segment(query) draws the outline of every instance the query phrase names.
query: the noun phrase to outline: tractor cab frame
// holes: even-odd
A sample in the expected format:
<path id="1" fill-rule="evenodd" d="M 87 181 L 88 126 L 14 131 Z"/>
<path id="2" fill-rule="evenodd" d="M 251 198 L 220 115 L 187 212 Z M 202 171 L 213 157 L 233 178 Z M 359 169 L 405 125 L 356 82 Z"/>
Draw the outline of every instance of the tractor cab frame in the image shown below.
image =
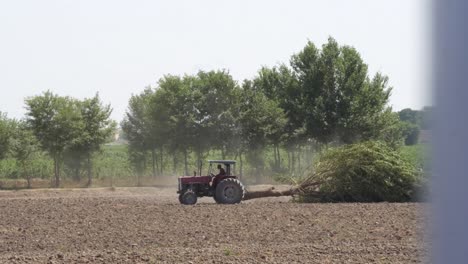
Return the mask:
<path id="1" fill-rule="evenodd" d="M 213 164 L 218 164 L 224 166 L 224 168 L 226 172 L 226 176 L 231 176 L 236 174 L 235 171 L 235 169 L 236 161 L 230 160 L 208 160 L 209 165 L 208 174 L 209 175 L 216 174 L 218 173 L 214 173 L 216 170 L 216 168 L 213 168 Z"/>

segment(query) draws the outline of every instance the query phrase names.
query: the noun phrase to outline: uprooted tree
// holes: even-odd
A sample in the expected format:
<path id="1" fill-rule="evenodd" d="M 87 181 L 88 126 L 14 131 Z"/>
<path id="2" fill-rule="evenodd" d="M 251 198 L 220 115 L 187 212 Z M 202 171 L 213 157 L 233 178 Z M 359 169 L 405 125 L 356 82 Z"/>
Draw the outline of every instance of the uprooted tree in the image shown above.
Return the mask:
<path id="1" fill-rule="evenodd" d="M 267 190 L 248 192 L 243 200 L 266 197 L 285 196 L 294 196 L 297 201 L 306 202 L 324 201 L 329 202 L 378 202 L 382 201 L 395 202 L 404 202 L 414 198 L 414 190 L 419 181 L 417 173 L 413 166 L 403 158 L 398 151 L 389 147 L 384 143 L 372 141 L 368 141 L 327 150 L 322 154 L 306 177 L 302 179 L 288 190 L 284 191 L 276 191 L 273 186 Z"/>

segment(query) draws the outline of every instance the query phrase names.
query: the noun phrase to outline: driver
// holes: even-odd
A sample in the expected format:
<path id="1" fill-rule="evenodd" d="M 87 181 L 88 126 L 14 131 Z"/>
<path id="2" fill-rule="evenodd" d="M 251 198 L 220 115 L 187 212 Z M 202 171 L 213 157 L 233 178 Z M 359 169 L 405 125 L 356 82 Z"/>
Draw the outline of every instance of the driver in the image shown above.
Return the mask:
<path id="1" fill-rule="evenodd" d="M 220 164 L 218 164 L 217 167 L 219 169 L 219 173 L 217 175 L 213 175 L 214 177 L 212 182 L 212 186 L 216 186 L 218 182 L 219 182 L 221 177 L 226 175 L 226 171 L 224 170 Z"/>
<path id="2" fill-rule="evenodd" d="M 226 174 L 226 172 L 219 163 L 217 167 L 219 170 L 219 174 L 215 175 L 218 176 L 225 176 Z"/>

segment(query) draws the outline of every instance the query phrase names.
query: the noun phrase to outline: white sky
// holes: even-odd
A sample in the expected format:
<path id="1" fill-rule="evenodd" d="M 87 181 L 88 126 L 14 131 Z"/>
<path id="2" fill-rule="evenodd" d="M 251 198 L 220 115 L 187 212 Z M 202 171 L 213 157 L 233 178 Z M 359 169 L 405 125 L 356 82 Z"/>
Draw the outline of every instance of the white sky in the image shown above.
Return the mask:
<path id="1" fill-rule="evenodd" d="M 430 28 L 428 0 L 406 0 L 278 1 L 217 0 L 211 1 L 173 1 L 61 0 L 53 1 L 49 0 L 33 1 L 12 0 L 0 2 L 0 111 L 7 112 L 10 117 L 21 118 L 24 113 L 24 98 L 39 94 L 48 89 L 55 93 L 81 98 L 90 97 L 99 92 L 104 102 L 111 103 L 114 110 L 112 118 L 120 121 L 124 115 L 129 97 L 143 90 L 145 86 L 154 85 L 161 76 L 168 73 L 174 74 L 195 73 L 199 70 L 227 68 L 237 81 L 253 77 L 262 65 L 271 66 L 281 62 L 288 62 L 291 55 L 301 50 L 309 40 L 320 46 L 332 35 L 340 44 L 353 45 L 361 54 L 372 74 L 379 71 L 389 76 L 391 85 L 395 88 L 390 101 L 395 111 L 408 107 L 417 109 L 430 104 L 429 85 L 429 32 Z"/>

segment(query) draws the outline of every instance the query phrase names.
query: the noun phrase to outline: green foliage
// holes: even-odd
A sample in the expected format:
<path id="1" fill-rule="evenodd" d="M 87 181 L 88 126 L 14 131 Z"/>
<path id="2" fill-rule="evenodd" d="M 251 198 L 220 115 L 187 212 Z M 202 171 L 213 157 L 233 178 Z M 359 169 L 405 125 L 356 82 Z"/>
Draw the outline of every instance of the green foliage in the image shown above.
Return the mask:
<path id="1" fill-rule="evenodd" d="M 4 159 L 7 155 L 9 151 L 10 145 L 10 140 L 14 133 L 16 125 L 15 121 L 8 118 L 4 113 L 0 112 L 0 160 Z"/>
<path id="2" fill-rule="evenodd" d="M 17 161 L 20 166 L 21 170 L 21 176 L 28 180 L 28 187 L 31 187 L 30 181 L 32 174 L 32 170 L 31 164 L 34 157 L 37 153 L 39 148 L 37 140 L 34 135 L 32 131 L 28 128 L 26 122 L 20 122 L 16 128 L 14 134 L 11 139 L 11 154 L 13 158 Z"/>
<path id="3" fill-rule="evenodd" d="M 27 111 L 26 116 L 26 120 L 28 124 L 34 132 L 43 149 L 53 156 L 60 155 L 74 138 L 76 138 L 80 130 L 79 113 L 77 110 L 79 106 L 77 100 L 67 97 L 61 97 L 48 91 L 42 95 L 33 97 L 26 99 L 26 107 Z"/>
<path id="4" fill-rule="evenodd" d="M 418 181 L 418 174 L 414 166 L 409 162 L 397 151 L 380 142 L 369 141 L 326 150 L 320 157 L 314 167 L 314 171 L 307 181 L 321 182 L 319 189 L 322 200 L 329 201 L 364 202 L 378 202 L 382 201 L 397 202 L 402 202 L 409 201 L 413 196 L 413 192 L 415 185 Z M 301 199 L 308 200 L 308 194 L 306 190 L 302 195 Z"/>
<path id="5" fill-rule="evenodd" d="M 282 113 L 279 122 L 274 128 L 271 140 L 274 145 L 278 145 L 282 143 L 288 146 L 293 146 L 304 143 L 306 139 L 303 127 L 304 127 L 305 114 L 303 101 L 303 90 L 297 77 L 293 71 L 285 65 L 281 65 L 273 68 L 262 67 L 253 81 L 253 86 L 258 90 L 264 93 L 268 99 L 274 101 L 279 109 Z"/>
<path id="6" fill-rule="evenodd" d="M 99 99 L 98 94 L 93 98 L 81 101 L 68 97 L 61 97 L 48 91 L 42 95 L 29 98 L 26 100 L 27 116 L 26 120 L 27 124 L 32 130 L 42 149 L 48 153 L 54 160 L 54 166 L 55 186 L 58 187 L 60 180 L 61 164 L 66 156 L 68 161 L 67 163 L 79 176 L 79 171 L 75 170 L 80 168 L 82 158 L 87 157 L 89 184 L 91 177 L 91 154 L 99 150 L 101 145 L 107 141 L 115 129 L 115 125 L 109 118 L 111 111 L 109 106 L 103 106 Z"/>
<path id="7" fill-rule="evenodd" d="M 275 101 L 269 99 L 260 91 L 251 86 L 249 82 L 245 82 L 243 86 L 239 115 L 239 123 L 241 126 L 241 136 L 244 142 L 244 150 L 251 149 L 253 150 L 265 147 L 269 143 L 278 144 L 281 139 L 281 134 L 286 122 L 284 114 L 282 110 Z"/>
<path id="8" fill-rule="evenodd" d="M 18 162 L 23 163 L 31 159 L 32 156 L 39 148 L 37 140 L 32 131 L 28 128 L 26 123 L 20 122 L 16 128 L 14 134 L 11 138 L 10 145 L 12 155 Z"/>
<path id="9" fill-rule="evenodd" d="M 22 167 L 22 166 L 16 159 L 12 157 L 0 160 L 0 178 L 11 179 L 16 179 L 23 178 L 27 179 L 28 177 L 32 178 L 49 179 L 53 171 L 53 163 L 51 159 L 45 154 L 41 152 L 35 152 L 26 163 L 26 167 Z"/>
<path id="10" fill-rule="evenodd" d="M 338 142 L 349 143 L 379 138 L 381 129 L 392 126 L 382 121 L 394 122 L 384 116 L 390 111 L 387 105 L 391 90 L 388 86 L 388 78 L 378 73 L 370 80 L 368 76 L 367 66 L 354 48 L 347 46 L 340 46 L 333 38 L 329 38 L 328 43 L 324 44 L 320 51 L 313 43 L 309 42 L 303 50 L 292 57 L 291 64 L 297 75 L 301 86 L 303 97 L 298 103 L 303 105 L 305 125 L 309 136 L 322 143 Z"/>
<path id="11" fill-rule="evenodd" d="M 155 118 L 153 119 L 151 115 L 150 102 L 153 92 L 150 88 L 146 88 L 142 94 L 138 95 L 134 95 L 130 98 L 129 103 L 128 110 L 124 119 L 121 123 L 122 130 L 125 134 L 129 144 L 129 159 L 135 168 L 141 168 L 146 162 L 146 156 L 145 154 L 148 149 L 153 148 L 163 143 L 159 141 L 164 137 L 164 133 L 156 133 L 163 130 L 154 130 L 158 127 L 165 128 L 163 124 L 160 120 Z M 134 158 L 137 153 L 142 159 L 136 159 Z M 137 171 L 141 171 L 141 169 L 137 169 Z"/>
<path id="12" fill-rule="evenodd" d="M 6 158 L 1 160 L 0 161 L 0 174 L 1 178 L 9 178 L 13 179 L 19 177 L 20 171 L 20 170 L 15 159 L 11 158 Z"/>
<path id="13" fill-rule="evenodd" d="M 420 111 L 409 109 L 411 108 L 405 108 L 398 112 L 400 120 L 407 122 L 411 124 L 420 125 L 422 121 L 422 116 Z"/>
<path id="14" fill-rule="evenodd" d="M 416 125 L 405 121 L 402 125 L 405 144 L 406 145 L 416 145 L 418 142 L 419 138 L 420 128 Z"/>
<path id="15" fill-rule="evenodd" d="M 123 178 L 127 177 L 132 176 L 133 168 L 129 162 L 128 155 L 127 151 L 128 147 L 127 145 L 105 145 L 100 152 L 97 153 L 94 157 L 94 161 L 96 178 L 104 178 L 108 177 Z"/>
<path id="16" fill-rule="evenodd" d="M 420 130 L 425 130 L 430 129 L 431 125 L 431 121 L 432 109 L 431 107 L 425 107 L 421 110 L 413 110 L 409 108 L 404 109 L 398 112 L 399 118 L 403 123 L 402 127 L 405 140 L 405 145 L 414 145 L 419 142 L 419 138 Z"/>
<path id="17" fill-rule="evenodd" d="M 399 118 L 387 105 L 391 90 L 387 77 L 379 73 L 372 78 L 368 77 L 368 70 L 359 53 L 352 47 L 339 45 L 331 38 L 320 50 L 310 41 L 303 50 L 291 57 L 290 66 L 283 64 L 272 68 L 262 67 L 257 76 L 238 85 L 227 71 L 201 71 L 194 75 L 177 76 L 167 75 L 160 79 L 155 89 L 147 88 L 140 94 L 132 96 L 129 102 L 129 109 L 121 125 L 130 145 L 128 150 L 130 161 L 141 174 L 150 162 L 155 174 L 163 174 L 168 154 L 173 160 L 173 173 L 179 158 L 183 157 L 186 175 L 191 153 L 195 153 L 197 165 L 213 151 L 220 151 L 219 159 L 229 157 L 241 159 L 244 155 L 258 176 L 266 165 L 270 164 L 275 173 L 288 171 L 281 167 L 286 165 L 292 174 L 301 170 L 301 159 L 304 149 L 308 149 L 308 156 L 312 156 L 313 148 L 369 140 L 382 140 L 394 147 L 401 145 L 406 131 Z M 269 163 L 262 155 L 268 147 L 273 147 L 274 163 Z M 287 149 L 287 166 L 284 155 L 279 148 Z M 147 159 L 151 152 L 151 161 Z"/>
<path id="18" fill-rule="evenodd" d="M 423 172 L 424 176 L 427 178 L 431 171 L 430 166 L 431 162 L 430 157 L 430 146 L 425 144 L 420 144 L 416 145 L 404 146 L 399 150 L 405 160 L 407 160 L 419 171 Z"/>
<path id="19" fill-rule="evenodd" d="M 116 129 L 116 125 L 114 121 L 110 120 L 110 115 L 112 111 L 110 105 L 103 105 L 97 94 L 95 97 L 83 100 L 80 104 L 80 122 L 81 124 L 78 138 L 74 138 L 73 147 L 77 148 L 88 154 L 99 151 L 102 145 L 110 140 L 110 138 L 114 133 Z"/>
<path id="20" fill-rule="evenodd" d="M 129 149 L 130 159 L 136 168 L 141 172 L 146 163 L 147 151 L 152 153 L 152 166 L 158 166 L 162 169 L 163 150 L 167 150 L 176 162 L 179 154 L 183 154 L 185 173 L 188 174 L 188 157 L 191 152 L 195 153 L 198 163 L 203 161 L 209 150 L 219 150 L 222 159 L 229 155 L 240 155 L 253 148 L 263 148 L 270 143 L 276 144 L 280 143 L 283 128 L 286 122 L 283 112 L 276 102 L 267 98 L 262 91 L 258 91 L 248 81 L 241 89 L 227 71 L 214 71 L 206 72 L 200 71 L 197 75 L 180 77 L 168 75 L 163 77 L 159 82 L 157 90 L 147 89 L 141 94 L 132 96 L 129 103 L 129 110 L 126 117 L 122 123 L 122 128 L 125 133 L 130 145 Z"/>
<path id="21" fill-rule="evenodd" d="M 86 99 L 79 102 L 79 130 L 76 137 L 70 142 L 67 150 L 69 164 L 72 164 L 71 168 L 75 169 L 75 174 L 79 180 L 79 171 L 81 167 L 81 163 L 85 160 L 88 179 L 87 186 L 91 185 L 92 173 L 92 160 L 91 156 L 95 153 L 101 150 L 101 146 L 105 143 L 109 141 L 116 130 L 116 123 L 109 118 L 112 111 L 110 105 L 103 105 L 97 93 L 94 98 Z"/>

